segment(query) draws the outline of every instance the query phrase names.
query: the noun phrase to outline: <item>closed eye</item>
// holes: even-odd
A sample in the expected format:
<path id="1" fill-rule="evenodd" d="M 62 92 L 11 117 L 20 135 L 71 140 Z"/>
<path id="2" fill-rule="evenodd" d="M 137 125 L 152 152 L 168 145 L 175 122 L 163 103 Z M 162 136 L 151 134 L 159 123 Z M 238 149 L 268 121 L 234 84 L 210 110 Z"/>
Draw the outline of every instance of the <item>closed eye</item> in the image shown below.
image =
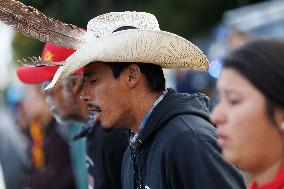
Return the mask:
<path id="1" fill-rule="evenodd" d="M 92 80 L 90 80 L 90 83 L 94 83 L 98 80 L 96 79 Z"/>
<path id="2" fill-rule="evenodd" d="M 229 104 L 234 105 L 236 105 L 241 101 L 237 99 L 230 99 L 228 100 Z"/>

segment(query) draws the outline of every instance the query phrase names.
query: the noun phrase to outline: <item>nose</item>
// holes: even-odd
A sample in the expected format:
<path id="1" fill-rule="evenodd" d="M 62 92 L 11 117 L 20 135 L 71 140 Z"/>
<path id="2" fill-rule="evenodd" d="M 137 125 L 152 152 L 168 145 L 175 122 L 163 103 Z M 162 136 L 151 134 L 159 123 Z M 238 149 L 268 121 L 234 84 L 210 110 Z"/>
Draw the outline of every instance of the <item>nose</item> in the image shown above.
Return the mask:
<path id="1" fill-rule="evenodd" d="M 217 126 L 222 126 L 226 121 L 226 117 L 225 113 L 224 108 L 220 103 L 218 103 L 213 110 L 210 116 L 210 119 L 213 124 Z"/>

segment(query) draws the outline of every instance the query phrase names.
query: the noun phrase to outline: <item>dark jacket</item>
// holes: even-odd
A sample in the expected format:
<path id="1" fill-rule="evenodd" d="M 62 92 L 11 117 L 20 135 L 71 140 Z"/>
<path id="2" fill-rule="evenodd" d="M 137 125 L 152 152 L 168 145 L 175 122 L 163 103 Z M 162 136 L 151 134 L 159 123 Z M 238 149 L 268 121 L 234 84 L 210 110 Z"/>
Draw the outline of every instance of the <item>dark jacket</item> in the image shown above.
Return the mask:
<path id="1" fill-rule="evenodd" d="M 179 94 L 170 88 L 165 97 L 154 109 L 147 122 L 145 127 L 141 132 L 137 139 L 140 144 L 138 148 L 129 147 L 126 151 L 123 159 L 122 180 L 124 189 L 132 189 L 140 188 L 137 185 L 141 184 L 143 189 L 202 189 L 233 189 L 246 188 L 244 181 L 239 171 L 224 161 L 221 156 L 220 149 L 216 143 L 215 127 L 209 123 L 208 118 L 209 113 L 208 106 L 209 100 L 204 94 Z"/>
<path id="2" fill-rule="evenodd" d="M 114 129 L 108 132 L 101 128 L 99 124 L 96 124 L 88 135 L 87 138 L 87 161 L 88 171 L 94 179 L 94 189 L 122 189 L 121 178 L 121 170 L 123 155 L 128 145 L 129 132 L 128 129 Z"/>

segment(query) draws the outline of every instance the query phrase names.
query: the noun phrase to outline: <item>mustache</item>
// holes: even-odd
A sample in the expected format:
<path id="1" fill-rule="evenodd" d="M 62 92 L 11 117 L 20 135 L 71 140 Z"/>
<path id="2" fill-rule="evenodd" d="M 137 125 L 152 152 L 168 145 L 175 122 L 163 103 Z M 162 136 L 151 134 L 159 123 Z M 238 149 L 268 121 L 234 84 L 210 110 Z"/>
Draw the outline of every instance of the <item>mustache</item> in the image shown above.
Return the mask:
<path id="1" fill-rule="evenodd" d="M 87 102 L 86 105 L 87 108 L 92 111 L 101 111 L 100 107 L 97 105 L 90 102 Z"/>

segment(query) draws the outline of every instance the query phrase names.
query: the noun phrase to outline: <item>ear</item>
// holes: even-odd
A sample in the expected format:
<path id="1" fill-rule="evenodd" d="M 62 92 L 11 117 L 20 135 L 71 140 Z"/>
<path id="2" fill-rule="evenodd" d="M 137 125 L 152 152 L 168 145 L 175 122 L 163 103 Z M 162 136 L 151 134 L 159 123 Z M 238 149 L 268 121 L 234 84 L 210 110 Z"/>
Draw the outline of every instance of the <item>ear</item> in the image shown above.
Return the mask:
<path id="1" fill-rule="evenodd" d="M 132 64 L 128 67 L 127 71 L 128 77 L 128 85 L 131 89 L 132 88 L 137 85 L 140 81 L 142 77 L 142 74 L 140 68 L 137 64 Z"/>

